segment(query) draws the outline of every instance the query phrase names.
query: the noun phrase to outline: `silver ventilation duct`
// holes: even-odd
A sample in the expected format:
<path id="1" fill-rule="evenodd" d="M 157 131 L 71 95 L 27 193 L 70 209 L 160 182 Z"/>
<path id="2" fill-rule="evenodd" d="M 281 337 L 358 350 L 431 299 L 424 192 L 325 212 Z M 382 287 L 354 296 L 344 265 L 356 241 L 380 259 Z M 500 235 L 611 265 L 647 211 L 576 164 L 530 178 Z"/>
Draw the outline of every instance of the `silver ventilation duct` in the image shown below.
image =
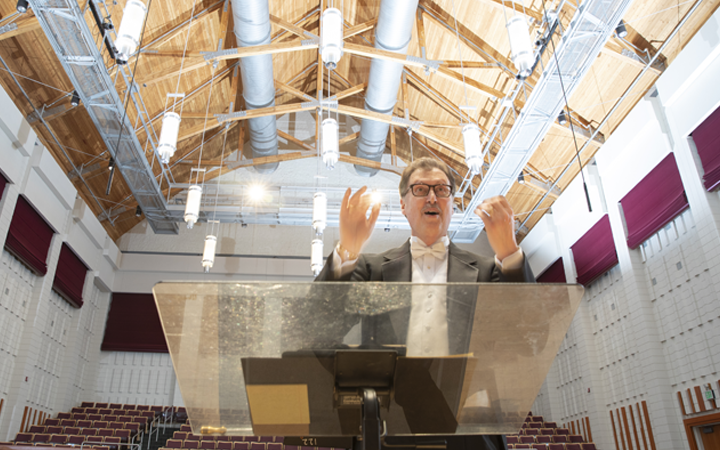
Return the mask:
<path id="1" fill-rule="evenodd" d="M 243 87 L 243 94 L 246 110 L 275 106 L 275 91 L 272 60 L 272 54 L 242 58 L 240 62 Z M 268 0 L 232 0 L 232 8 L 234 16 L 234 29 L 238 46 L 242 47 L 271 44 L 271 27 L 269 13 Z M 252 158 L 278 155 L 278 141 L 275 115 L 246 120 L 251 144 Z M 279 162 L 255 166 L 258 172 L 265 174 L 273 173 L 277 169 Z"/>
<path id="2" fill-rule="evenodd" d="M 406 54 L 412 35 L 412 28 L 415 20 L 418 0 L 382 0 L 375 38 L 375 48 L 398 53 Z M 365 110 L 386 114 L 392 114 L 394 110 L 400 85 L 402 72 L 404 68 L 402 64 L 375 58 L 371 64 L 370 73 L 365 100 Z M 389 123 L 363 119 L 357 149 L 357 157 L 379 162 L 383 154 L 389 129 Z M 375 175 L 379 170 L 357 165 L 355 167 L 358 174 L 369 177 Z"/>

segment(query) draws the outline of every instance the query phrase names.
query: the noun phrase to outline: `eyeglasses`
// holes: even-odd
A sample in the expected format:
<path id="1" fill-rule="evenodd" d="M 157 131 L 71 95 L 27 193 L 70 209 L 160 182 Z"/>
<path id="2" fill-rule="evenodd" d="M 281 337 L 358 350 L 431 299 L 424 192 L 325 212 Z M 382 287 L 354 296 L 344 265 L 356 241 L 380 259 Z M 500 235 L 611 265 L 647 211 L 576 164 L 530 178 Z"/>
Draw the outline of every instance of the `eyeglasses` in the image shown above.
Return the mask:
<path id="1" fill-rule="evenodd" d="M 443 184 L 433 185 L 419 184 L 415 184 L 410 186 L 411 191 L 414 197 L 424 197 L 428 195 L 431 189 L 434 191 L 436 197 L 441 198 L 449 198 L 452 194 L 452 186 Z"/>

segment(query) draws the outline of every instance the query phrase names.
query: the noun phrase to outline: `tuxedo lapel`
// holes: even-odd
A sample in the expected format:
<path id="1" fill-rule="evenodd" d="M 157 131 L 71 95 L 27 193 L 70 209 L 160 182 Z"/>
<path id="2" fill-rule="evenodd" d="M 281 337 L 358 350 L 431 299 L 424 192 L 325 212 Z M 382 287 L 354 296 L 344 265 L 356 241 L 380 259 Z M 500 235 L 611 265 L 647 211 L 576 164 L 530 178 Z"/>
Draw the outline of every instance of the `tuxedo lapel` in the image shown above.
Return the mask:
<path id="1" fill-rule="evenodd" d="M 386 252 L 384 256 L 384 261 L 382 264 L 382 277 L 383 281 L 403 282 L 410 282 L 412 279 L 412 259 L 410 251 L 410 243 L 409 240 L 403 245 L 395 249 Z"/>
<path id="2" fill-rule="evenodd" d="M 447 283 L 468 282 L 476 282 L 478 279 L 477 259 L 470 253 L 462 250 L 451 242 L 449 246 L 448 257 Z"/>
<path id="3" fill-rule="evenodd" d="M 448 329 L 467 330 L 471 328 L 474 317 L 477 292 L 476 288 L 467 288 L 453 287 L 448 289 L 447 304 L 447 313 Z M 470 253 L 462 250 L 450 242 L 448 254 L 448 264 L 447 283 L 476 283 L 478 278 L 477 258 Z M 452 354 L 464 353 L 468 351 L 469 342 L 465 339 L 463 333 L 449 333 L 449 349 Z"/>

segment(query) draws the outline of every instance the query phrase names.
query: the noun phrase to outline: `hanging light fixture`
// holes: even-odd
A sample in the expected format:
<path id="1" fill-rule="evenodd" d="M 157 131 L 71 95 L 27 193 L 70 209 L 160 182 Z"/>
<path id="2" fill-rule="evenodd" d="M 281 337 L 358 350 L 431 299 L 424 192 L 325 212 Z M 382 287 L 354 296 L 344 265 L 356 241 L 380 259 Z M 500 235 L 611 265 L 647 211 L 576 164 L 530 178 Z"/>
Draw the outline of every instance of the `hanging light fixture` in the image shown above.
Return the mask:
<path id="1" fill-rule="evenodd" d="M 138 48 L 144 20 L 147 12 L 147 8 L 143 2 L 139 0 L 128 0 L 124 9 L 122 21 L 115 41 L 115 45 L 118 51 L 116 57 L 119 62 L 127 62 L 130 57 Z"/>
<path id="2" fill-rule="evenodd" d="M 462 131 L 465 153 L 465 161 L 472 175 L 480 174 L 483 163 L 483 153 L 480 138 L 480 129 L 476 124 L 470 123 L 463 127 Z"/>
<path id="3" fill-rule="evenodd" d="M 80 103 L 80 98 L 78 93 L 75 89 L 75 91 L 73 91 L 71 99 L 71 104 L 73 107 L 77 107 Z"/>
<path id="4" fill-rule="evenodd" d="M 528 29 L 527 20 L 522 15 L 517 15 L 508 20 L 506 24 L 508 32 L 511 50 L 511 54 L 513 62 L 518 72 L 518 76 L 523 79 L 530 75 L 534 61 L 534 56 Z"/>
<path id="5" fill-rule="evenodd" d="M 564 109 L 562 109 L 558 117 L 558 123 L 561 125 L 566 125 L 567 123 L 567 116 Z"/>
<path id="6" fill-rule="evenodd" d="M 17 4 L 16 5 L 16 9 L 19 13 L 23 14 L 26 13 L 29 6 L 29 4 L 27 0 L 18 0 Z"/>
<path id="7" fill-rule="evenodd" d="M 330 70 L 334 70 L 343 54 L 343 20 L 341 11 L 336 8 L 327 8 L 322 15 L 322 25 L 320 51 L 323 62 L 326 68 Z"/>
<path id="8" fill-rule="evenodd" d="M 317 276 L 322 269 L 323 265 L 323 242 L 321 238 L 317 238 L 312 241 L 311 252 L 311 269 L 313 273 Z"/>
<path id="9" fill-rule="evenodd" d="M 217 237 L 213 235 L 207 235 L 205 240 L 202 263 L 203 269 L 206 274 L 213 266 L 215 257 L 215 253 L 217 241 Z"/>
<path id="10" fill-rule="evenodd" d="M 315 192 L 313 199 L 313 209 L 312 226 L 316 233 L 316 234 L 321 235 L 326 227 L 327 211 L 327 198 L 325 193 L 321 192 Z"/>
<path id="11" fill-rule="evenodd" d="M 164 114 L 162 128 L 158 147 L 158 151 L 162 163 L 168 164 L 170 159 L 174 154 L 176 150 L 180 123 L 181 119 L 179 114 L 169 111 Z"/>
<path id="12" fill-rule="evenodd" d="M 621 19 L 615 30 L 615 32 L 619 38 L 624 38 L 627 36 L 628 32 L 625 24 L 623 20 Z"/>
<path id="13" fill-rule="evenodd" d="M 322 158 L 328 170 L 332 170 L 339 159 L 339 127 L 337 121 L 332 118 L 327 118 L 322 121 Z"/>
<path id="14" fill-rule="evenodd" d="M 187 224 L 187 229 L 192 229 L 198 219 L 202 193 L 202 187 L 198 185 L 191 185 L 188 190 L 188 194 L 184 216 L 184 219 Z"/>

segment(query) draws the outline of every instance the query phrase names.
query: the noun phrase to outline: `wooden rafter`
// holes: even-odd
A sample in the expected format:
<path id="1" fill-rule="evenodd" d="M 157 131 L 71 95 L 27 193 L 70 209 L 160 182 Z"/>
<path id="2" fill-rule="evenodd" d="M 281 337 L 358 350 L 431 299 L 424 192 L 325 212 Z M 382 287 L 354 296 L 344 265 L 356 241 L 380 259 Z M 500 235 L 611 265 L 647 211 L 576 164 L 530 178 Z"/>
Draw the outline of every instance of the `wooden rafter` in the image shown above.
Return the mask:
<path id="1" fill-rule="evenodd" d="M 315 149 L 302 141 L 299 139 L 289 134 L 282 131 L 282 130 L 278 129 L 277 132 L 279 137 L 283 138 L 291 142 L 292 142 L 308 151 L 312 151 L 315 152 Z"/>
<path id="2" fill-rule="evenodd" d="M 441 93 L 411 71 L 405 71 L 408 81 L 412 86 L 447 112 L 455 117 L 460 121 L 470 122 L 472 119 L 450 100 Z M 488 131 L 482 130 L 486 133 Z"/>
<path id="3" fill-rule="evenodd" d="M 33 31 L 40 30 L 41 26 L 37 18 L 34 14 L 30 14 L 30 15 L 20 18 L 13 23 L 17 28 L 11 29 L 1 34 L 0 35 L 0 42 L 9 38 L 16 37 L 25 33 Z M 6 27 L 10 27 L 9 23 Z"/>
<path id="4" fill-rule="evenodd" d="M 315 99 L 311 96 L 282 82 L 278 80 L 275 80 L 275 88 L 292 95 L 302 100 L 307 101 L 311 101 Z"/>
<path id="5" fill-rule="evenodd" d="M 344 30 L 343 37 L 345 39 L 349 39 L 349 38 L 362 33 L 369 30 L 373 29 L 377 22 L 377 17 L 368 21 L 348 28 Z"/>
<path id="6" fill-rule="evenodd" d="M 301 27 L 288 22 L 279 17 L 270 14 L 270 18 L 271 22 L 275 24 L 279 27 L 303 39 L 318 39 L 318 36 Z"/>

